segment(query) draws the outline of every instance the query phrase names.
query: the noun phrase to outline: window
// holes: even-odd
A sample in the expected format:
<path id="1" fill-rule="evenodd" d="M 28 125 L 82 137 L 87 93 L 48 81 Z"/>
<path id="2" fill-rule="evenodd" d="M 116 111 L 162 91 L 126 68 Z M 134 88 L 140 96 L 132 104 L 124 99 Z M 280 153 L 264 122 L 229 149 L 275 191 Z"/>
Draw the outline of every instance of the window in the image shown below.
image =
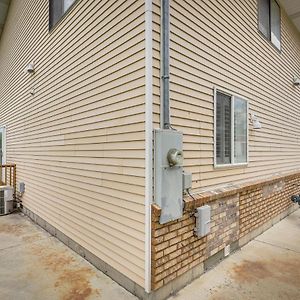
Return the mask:
<path id="1" fill-rule="evenodd" d="M 267 39 L 271 41 L 276 48 L 280 50 L 281 46 L 281 14 L 280 7 L 275 0 L 258 0 L 258 24 L 259 30 Z"/>
<path id="2" fill-rule="evenodd" d="M 0 165 L 6 163 L 6 130 L 4 126 L 0 126 Z M 0 177 L 0 183 L 1 181 L 1 175 Z"/>
<path id="3" fill-rule="evenodd" d="M 233 165 L 246 164 L 248 159 L 248 105 L 247 101 L 236 96 L 216 90 L 215 97 L 215 166 Z"/>
<path id="4" fill-rule="evenodd" d="M 49 3 L 49 28 L 51 29 L 62 17 L 65 13 L 72 5 L 76 0 L 50 0 Z"/>

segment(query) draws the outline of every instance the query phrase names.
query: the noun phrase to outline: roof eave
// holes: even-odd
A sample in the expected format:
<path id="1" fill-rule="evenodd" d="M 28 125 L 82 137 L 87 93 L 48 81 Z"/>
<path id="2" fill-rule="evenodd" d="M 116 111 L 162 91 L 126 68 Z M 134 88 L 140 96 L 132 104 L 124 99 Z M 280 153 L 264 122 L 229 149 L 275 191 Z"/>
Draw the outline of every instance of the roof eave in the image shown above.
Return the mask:
<path id="1" fill-rule="evenodd" d="M 280 3 L 281 5 L 285 10 L 287 14 L 291 20 L 294 24 L 300 34 L 300 1 L 298 0 L 280 0 Z"/>

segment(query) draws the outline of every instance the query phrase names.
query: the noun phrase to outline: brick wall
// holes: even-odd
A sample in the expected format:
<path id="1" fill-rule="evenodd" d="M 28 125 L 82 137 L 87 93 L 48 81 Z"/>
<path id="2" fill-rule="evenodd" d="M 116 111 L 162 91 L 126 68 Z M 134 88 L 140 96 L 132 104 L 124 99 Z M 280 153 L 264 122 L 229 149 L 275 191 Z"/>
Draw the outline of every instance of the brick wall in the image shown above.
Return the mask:
<path id="1" fill-rule="evenodd" d="M 192 212 L 186 212 L 182 218 L 176 221 L 163 225 L 159 225 L 159 213 L 153 213 L 152 234 L 152 288 L 157 289 L 199 264 L 209 257 L 221 250 L 232 242 L 238 240 L 239 234 L 239 200 L 238 195 L 233 195 L 207 204 L 211 206 L 211 230 L 210 234 L 202 238 L 197 238 L 194 234 L 195 223 L 196 221 Z"/>
<path id="2" fill-rule="evenodd" d="M 157 289 L 161 287 L 203 261 L 205 256 L 206 242 L 207 238 L 197 239 L 194 235 L 195 217 L 186 212 L 181 219 L 164 225 L 159 225 L 159 214 L 153 213 L 152 232 L 152 289 Z"/>
<path id="3" fill-rule="evenodd" d="M 156 290 L 198 265 L 248 233 L 282 212 L 292 205 L 290 197 L 300 191 L 298 186 L 300 175 L 293 175 L 280 178 L 278 176 L 268 181 L 260 181 L 250 184 L 236 185 L 231 189 L 228 187 L 210 192 L 194 195 L 195 200 L 189 197 L 185 200 L 185 211 L 183 217 L 175 221 L 163 225 L 159 224 L 160 208 L 155 205 L 152 208 L 152 289 Z M 198 238 L 194 235 L 194 229 L 196 225 L 195 215 L 194 217 L 195 208 L 206 204 L 211 206 L 211 231 L 206 237 Z"/>
<path id="4" fill-rule="evenodd" d="M 300 190 L 298 186 L 299 182 L 299 177 L 278 180 L 270 184 L 257 187 L 253 189 L 244 190 L 240 194 L 240 238 L 262 225 L 275 216 L 286 210 L 291 204 L 291 195 L 295 194 L 299 194 Z"/>

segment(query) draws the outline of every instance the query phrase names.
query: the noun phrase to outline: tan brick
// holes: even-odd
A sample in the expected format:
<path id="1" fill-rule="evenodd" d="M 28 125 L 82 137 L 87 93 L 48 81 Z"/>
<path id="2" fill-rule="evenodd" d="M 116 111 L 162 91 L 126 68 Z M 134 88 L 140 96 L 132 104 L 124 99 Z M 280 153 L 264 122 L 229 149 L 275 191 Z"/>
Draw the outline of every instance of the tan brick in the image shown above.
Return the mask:
<path id="1" fill-rule="evenodd" d="M 203 240 L 201 239 L 197 239 L 199 240 L 194 241 L 193 246 L 195 248 L 197 248 L 201 246 L 202 243 L 203 245 Z"/>
<path id="2" fill-rule="evenodd" d="M 190 225 L 195 224 L 195 218 L 190 218 L 188 219 L 187 219 L 183 221 L 182 222 L 182 226 L 186 226 Z"/>
<path id="3" fill-rule="evenodd" d="M 176 237 L 170 240 L 169 241 L 170 246 L 175 244 L 179 244 L 177 243 L 181 242 L 182 238 L 182 236 L 177 236 L 179 237 Z"/>
<path id="4" fill-rule="evenodd" d="M 169 226 L 169 230 L 170 232 L 178 229 L 182 227 L 182 226 L 181 222 L 179 222 L 175 224 Z"/>
<path id="5" fill-rule="evenodd" d="M 202 254 L 201 258 L 198 258 L 192 261 L 189 266 L 190 266 L 190 268 L 196 267 L 197 266 L 202 262 L 204 261 L 204 257 Z"/>
<path id="6" fill-rule="evenodd" d="M 156 230 L 155 231 L 153 235 L 155 237 L 159 237 L 157 236 L 163 235 L 167 233 L 168 233 L 169 230 L 167 226 Z"/>
<path id="7" fill-rule="evenodd" d="M 172 259 L 180 256 L 182 252 L 182 249 L 179 249 L 169 254 L 169 259 Z"/>
<path id="8" fill-rule="evenodd" d="M 210 222 L 210 224 L 211 228 L 215 226 L 217 224 L 215 223 L 217 222 L 214 221 Z"/>
<path id="9" fill-rule="evenodd" d="M 194 236 L 194 232 L 193 231 L 189 231 L 191 232 L 188 232 L 182 235 L 182 240 L 185 240 L 186 239 Z"/>
<path id="10" fill-rule="evenodd" d="M 224 243 L 220 245 L 219 245 L 218 249 L 217 247 L 218 252 L 225 248 L 226 246 L 226 244 Z"/>
<path id="11" fill-rule="evenodd" d="M 181 227 L 183 228 L 178 229 L 178 235 L 181 235 L 189 231 L 190 231 L 190 230 L 189 226 L 184 226 L 186 227 Z"/>
<path id="12" fill-rule="evenodd" d="M 169 242 L 167 241 L 165 242 L 164 242 L 160 244 L 152 246 L 153 247 L 153 251 L 156 252 L 158 252 L 168 247 L 169 246 Z"/>
<path id="13" fill-rule="evenodd" d="M 189 252 L 192 248 L 193 250 L 193 245 L 192 244 L 188 244 L 188 245 L 182 248 L 182 253 Z"/>
<path id="14" fill-rule="evenodd" d="M 160 224 L 158 220 L 157 222 L 152 222 L 152 229 L 160 229 L 166 226 L 165 224 Z"/>
<path id="15" fill-rule="evenodd" d="M 183 240 L 179 243 L 178 244 L 178 248 L 184 247 L 185 246 L 189 244 L 190 242 L 190 240 L 188 239 L 184 240 Z"/>
<path id="16" fill-rule="evenodd" d="M 219 227 L 221 226 L 217 225 L 212 228 L 211 229 L 211 233 L 213 233 L 219 230 L 221 228 Z"/>
<path id="17" fill-rule="evenodd" d="M 212 256 L 218 252 L 218 248 L 215 249 L 211 251 L 209 256 Z"/>
<path id="18" fill-rule="evenodd" d="M 167 272 L 165 271 L 161 273 L 157 275 L 156 274 L 153 278 L 152 276 L 152 282 L 154 282 L 154 283 L 158 282 L 162 280 L 167 276 Z"/>
<path id="19" fill-rule="evenodd" d="M 184 261 L 186 259 L 190 256 L 189 252 L 187 252 L 183 253 L 182 255 L 180 255 L 179 259 L 180 261 Z"/>
<path id="20" fill-rule="evenodd" d="M 152 254 L 152 258 L 156 260 L 162 258 L 164 256 L 163 251 L 158 252 L 152 251 L 153 253 Z"/>
<path id="21" fill-rule="evenodd" d="M 204 244 L 201 244 L 199 249 L 202 250 L 206 248 L 207 247 L 207 243 L 202 243 Z"/>
<path id="22" fill-rule="evenodd" d="M 164 266 L 164 270 L 166 270 L 172 267 L 178 263 L 178 259 L 176 258 L 172 260 L 165 264 L 164 264 L 163 268 Z"/>
<path id="23" fill-rule="evenodd" d="M 189 218 L 190 218 L 190 214 L 188 213 L 184 213 L 184 214 L 180 220 L 181 221 L 183 221 Z"/>
<path id="24" fill-rule="evenodd" d="M 188 264 L 192 263 L 193 259 L 193 257 L 191 256 L 189 257 L 182 262 L 182 266 L 184 266 Z"/>
<path id="25" fill-rule="evenodd" d="M 171 232 L 167 234 L 164 235 L 164 240 L 166 241 L 176 237 L 177 236 L 177 232 L 176 231 L 172 231 L 174 232 Z"/>
<path id="26" fill-rule="evenodd" d="M 162 266 L 154 268 L 153 271 L 155 275 L 159 274 L 163 272 L 165 269 L 163 264 Z"/>
<path id="27" fill-rule="evenodd" d="M 163 235 L 155 238 L 153 238 L 153 244 L 156 245 L 162 243 L 164 239 L 164 236 Z"/>
<path id="28" fill-rule="evenodd" d="M 177 270 L 181 268 L 181 264 L 179 263 L 177 264 L 176 264 L 173 266 L 167 269 L 166 272 L 167 276 L 170 274 L 172 274 L 176 272 Z"/>
<path id="29" fill-rule="evenodd" d="M 174 246 L 171 246 L 165 249 L 164 251 L 164 255 L 167 255 L 177 250 L 177 245 L 172 245 Z"/>
<path id="30" fill-rule="evenodd" d="M 155 215 L 152 214 L 151 219 L 152 222 L 158 224 L 159 224 L 158 221 L 159 223 L 159 219 L 160 217 L 156 215 Z"/>
<path id="31" fill-rule="evenodd" d="M 207 239 L 210 240 L 214 239 L 216 235 L 214 234 L 216 233 L 212 233 L 208 235 Z"/>
<path id="32" fill-rule="evenodd" d="M 189 256 L 193 256 L 194 254 L 199 252 L 200 251 L 196 248 L 193 248 L 188 252 Z"/>
<path id="33" fill-rule="evenodd" d="M 218 220 L 219 216 L 217 213 L 215 216 L 214 214 L 211 218 L 212 221 L 214 221 Z"/>
<path id="34" fill-rule="evenodd" d="M 201 253 L 203 252 L 199 252 L 199 251 L 193 255 L 193 260 L 199 259 L 203 254 Z"/>
<path id="35" fill-rule="evenodd" d="M 162 265 L 168 262 L 171 258 L 168 257 L 170 256 L 164 256 L 156 260 L 152 263 L 152 265 L 154 268 Z M 160 252 L 163 253 L 163 252 L 164 251 Z"/>

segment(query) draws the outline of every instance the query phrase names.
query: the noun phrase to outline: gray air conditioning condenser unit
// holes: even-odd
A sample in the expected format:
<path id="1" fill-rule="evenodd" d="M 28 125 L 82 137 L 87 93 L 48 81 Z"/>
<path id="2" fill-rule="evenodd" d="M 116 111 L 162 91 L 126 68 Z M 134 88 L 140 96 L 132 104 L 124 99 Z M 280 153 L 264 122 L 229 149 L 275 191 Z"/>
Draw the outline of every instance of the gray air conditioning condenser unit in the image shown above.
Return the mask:
<path id="1" fill-rule="evenodd" d="M 13 188 L 10 186 L 0 186 L 0 216 L 3 215 L 5 215 L 13 212 Z"/>

